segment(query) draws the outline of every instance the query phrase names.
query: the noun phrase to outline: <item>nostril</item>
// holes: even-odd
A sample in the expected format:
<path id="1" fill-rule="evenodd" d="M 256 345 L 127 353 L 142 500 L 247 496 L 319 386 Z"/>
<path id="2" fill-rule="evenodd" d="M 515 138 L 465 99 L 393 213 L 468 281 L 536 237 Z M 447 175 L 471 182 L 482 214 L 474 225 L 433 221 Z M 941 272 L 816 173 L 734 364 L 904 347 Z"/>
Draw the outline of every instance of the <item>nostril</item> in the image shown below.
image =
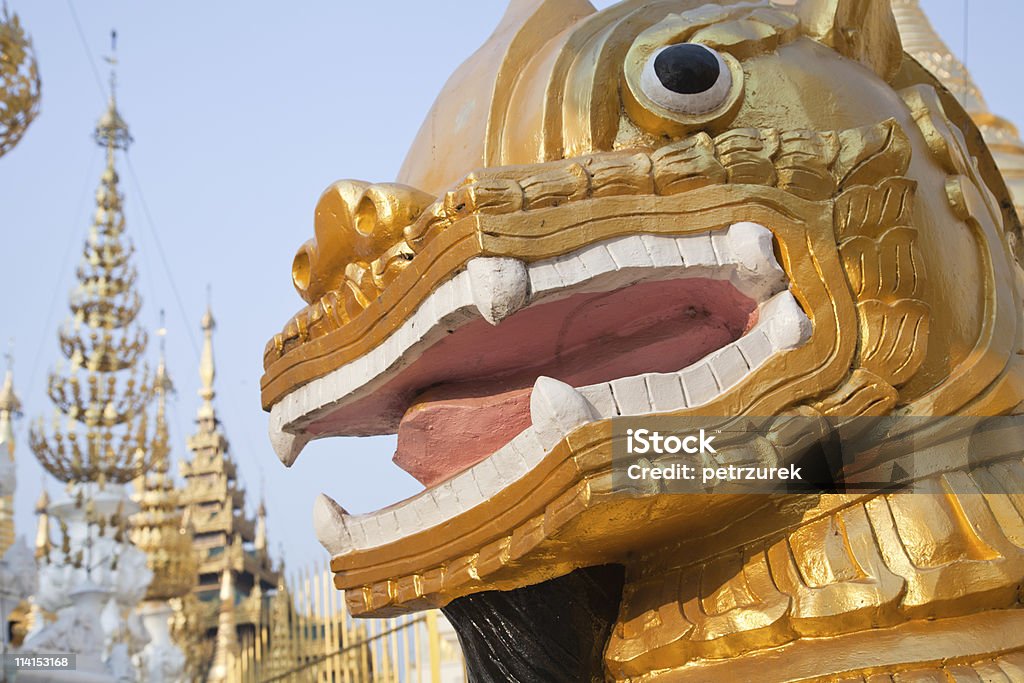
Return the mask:
<path id="1" fill-rule="evenodd" d="M 307 296 L 310 284 L 311 274 L 311 261 L 310 254 L 311 248 L 308 243 L 300 247 L 293 260 L 292 269 L 292 278 L 294 286 L 301 296 L 308 301 Z"/>
<path id="2" fill-rule="evenodd" d="M 370 195 L 364 194 L 359 201 L 354 212 L 354 217 L 355 229 L 361 234 L 365 236 L 373 236 L 377 227 L 378 219 L 378 208 Z"/>

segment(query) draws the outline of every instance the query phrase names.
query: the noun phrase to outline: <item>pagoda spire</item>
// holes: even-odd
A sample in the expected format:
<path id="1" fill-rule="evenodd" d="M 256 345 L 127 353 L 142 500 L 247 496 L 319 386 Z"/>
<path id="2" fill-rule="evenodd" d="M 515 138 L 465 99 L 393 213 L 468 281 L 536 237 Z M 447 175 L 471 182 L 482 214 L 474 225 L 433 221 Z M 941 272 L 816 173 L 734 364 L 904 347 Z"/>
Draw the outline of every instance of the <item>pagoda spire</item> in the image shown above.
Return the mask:
<path id="1" fill-rule="evenodd" d="M 14 389 L 13 376 L 13 354 L 9 351 L 5 356 L 7 366 L 3 382 L 0 388 L 0 450 L 7 451 L 5 452 L 13 462 L 16 443 L 13 428 L 13 421 L 21 415 L 21 402 Z"/>
<path id="2" fill-rule="evenodd" d="M 95 142 L 106 150 L 106 163 L 96 194 L 96 208 L 77 272 L 78 284 L 69 301 L 71 315 L 57 336 L 68 365 L 49 374 L 48 392 L 55 409 L 50 437 L 40 417 L 30 431 L 30 446 L 43 467 L 62 482 L 124 483 L 138 477 L 147 468 L 147 410 L 154 388 L 147 368 L 138 366 L 147 346 L 148 337 L 136 320 L 143 301 L 135 288 L 137 272 L 131 261 L 134 250 L 130 240 L 125 237 L 125 220 L 116 164 L 118 151 L 126 151 L 132 142 L 128 127 L 118 110 L 113 74 L 109 102 L 94 131 Z"/>
<path id="3" fill-rule="evenodd" d="M 156 406 L 154 431 L 149 448 L 151 465 L 144 479 L 139 499 L 140 510 L 132 519 L 131 541 L 146 554 L 148 566 L 155 576 L 145 595 L 145 601 L 164 602 L 187 595 L 196 581 L 196 564 L 193 551 L 193 541 L 179 506 L 179 495 L 173 481 L 168 475 L 170 463 L 170 441 L 167 420 L 167 398 L 174 393 L 174 385 L 167 370 L 165 348 L 166 330 L 161 311 L 161 325 L 158 331 L 160 342 L 159 358 L 154 378 L 154 393 Z"/>
<path id="4" fill-rule="evenodd" d="M 230 569 L 225 568 L 221 574 L 220 592 L 219 596 L 220 602 L 216 635 L 214 659 L 207 681 L 212 683 L 231 680 L 234 675 L 236 660 L 239 653 L 239 645 L 237 633 L 237 624 L 235 616 L 235 588 L 234 575 Z"/>
<path id="5" fill-rule="evenodd" d="M 246 492 L 239 482 L 237 466 L 214 405 L 216 370 L 213 337 L 216 325 L 212 308 L 208 305 L 200 323 L 204 335 L 199 364 L 199 405 L 196 416 L 196 429 L 186 442 L 192 457 L 178 466 L 186 483 L 180 497 L 194 532 L 194 546 L 198 555 L 198 580 L 194 592 L 204 604 L 219 602 L 219 610 L 201 624 L 208 637 L 216 637 L 217 656 L 209 680 L 219 680 L 231 666 L 231 653 L 238 642 L 237 632 L 258 628 L 264 597 L 277 586 L 279 575 L 267 551 L 265 508 L 254 518 L 247 513 Z"/>
<path id="6" fill-rule="evenodd" d="M 936 31 L 917 0 L 893 0 L 893 12 L 898 24 L 904 49 L 934 75 L 956 96 L 979 129 L 988 145 L 1012 195 L 1018 215 L 1024 220 L 1024 145 L 1014 124 L 990 111 L 981 91 L 963 62 L 955 56 Z"/>
<path id="7" fill-rule="evenodd" d="M 266 508 L 265 501 L 262 497 L 257 511 L 256 537 L 254 543 L 254 548 L 260 552 L 266 552 L 267 548 Z"/>
<path id="8" fill-rule="evenodd" d="M 15 452 L 16 442 L 13 427 L 14 420 L 21 415 L 21 403 L 14 389 L 13 378 L 13 356 L 9 351 L 6 356 L 7 360 L 7 367 L 3 383 L 0 387 L 0 557 L 14 541 L 13 496 L 16 484 L 15 461 Z"/>
<path id="9" fill-rule="evenodd" d="M 213 333 L 216 328 L 216 323 L 209 305 L 201 321 L 201 325 L 204 336 L 204 340 L 199 367 L 201 386 L 198 393 L 203 402 L 200 407 L 198 417 L 201 422 L 208 422 L 211 428 L 215 426 L 217 421 L 214 407 L 212 402 L 216 394 L 214 387 L 216 372 L 213 348 Z"/>

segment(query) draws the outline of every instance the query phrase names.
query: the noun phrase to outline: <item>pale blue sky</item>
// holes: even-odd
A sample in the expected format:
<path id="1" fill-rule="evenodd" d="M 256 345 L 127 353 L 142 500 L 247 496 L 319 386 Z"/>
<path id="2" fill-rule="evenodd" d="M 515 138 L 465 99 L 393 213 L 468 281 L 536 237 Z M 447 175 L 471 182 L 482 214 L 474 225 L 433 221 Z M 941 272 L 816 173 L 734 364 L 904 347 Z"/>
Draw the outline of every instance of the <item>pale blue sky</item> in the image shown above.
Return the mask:
<path id="1" fill-rule="evenodd" d="M 105 88 L 110 28 L 119 32 L 119 101 L 136 141 L 130 157 L 153 222 L 148 222 L 133 175 L 121 164 L 129 233 L 136 242 L 144 305 L 141 321 L 155 331 L 160 307 L 167 309 L 169 367 L 180 391 L 171 412 L 175 459 L 185 457 L 184 436 L 192 432 L 196 408 L 198 324 L 211 283 L 216 318 L 217 406 L 254 510 L 262 488 L 266 491 L 271 547 L 283 546 L 290 569 L 327 559 L 311 532 L 311 504 L 316 493 L 325 490 L 353 512 L 368 511 L 414 493 L 419 486 L 390 462 L 393 438 L 331 440 L 310 445 L 290 471 L 283 468 L 269 447 L 258 392 L 263 344 L 301 306 L 288 277 L 293 253 L 312 233 L 312 211 L 320 190 L 337 178 L 392 181 L 426 110 L 452 70 L 489 35 L 506 3 L 447 0 L 432 2 L 299 2 L 179 0 L 159 3 L 122 0 L 75 0 L 75 8 Z M 104 161 L 90 134 L 105 102 L 65 0 L 8 0 L 34 38 L 44 81 L 42 113 L 20 145 L 0 161 L 0 341 L 16 338 L 16 380 L 27 414 L 19 424 L 17 526 L 31 541 L 42 473 L 26 445 L 28 419 L 51 413 L 44 378 L 59 356 L 55 330 L 67 313 L 67 294 L 92 212 L 92 196 Z M 1024 22 L 1024 4 L 1013 0 L 973 0 L 970 7 L 969 65 L 994 111 L 1024 124 L 1024 104 L 1015 51 Z M 959 52 L 963 44 L 963 0 L 923 0 L 942 36 Z M 158 236 L 184 308 L 176 300 L 154 236 Z"/>

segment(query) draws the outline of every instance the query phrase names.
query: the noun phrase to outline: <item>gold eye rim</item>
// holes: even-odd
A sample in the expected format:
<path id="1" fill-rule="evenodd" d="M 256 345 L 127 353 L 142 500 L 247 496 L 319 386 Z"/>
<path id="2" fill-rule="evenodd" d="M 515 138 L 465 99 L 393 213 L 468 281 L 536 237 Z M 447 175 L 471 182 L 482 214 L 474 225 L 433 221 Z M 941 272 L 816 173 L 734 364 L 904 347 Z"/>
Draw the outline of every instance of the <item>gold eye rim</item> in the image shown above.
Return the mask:
<path id="1" fill-rule="evenodd" d="M 660 51 L 686 41 L 675 43 L 655 45 L 644 42 L 635 42 L 627 53 L 624 68 L 624 104 L 627 113 L 636 124 L 653 134 L 675 136 L 686 135 L 696 130 L 706 128 L 712 123 L 725 126 L 735 113 L 744 95 L 745 77 L 740 61 L 727 52 L 722 52 L 702 43 L 691 42 L 705 48 L 717 56 L 728 70 L 731 85 L 720 104 L 704 112 L 692 113 L 678 111 L 662 105 L 650 97 L 643 87 L 643 75 Z"/>

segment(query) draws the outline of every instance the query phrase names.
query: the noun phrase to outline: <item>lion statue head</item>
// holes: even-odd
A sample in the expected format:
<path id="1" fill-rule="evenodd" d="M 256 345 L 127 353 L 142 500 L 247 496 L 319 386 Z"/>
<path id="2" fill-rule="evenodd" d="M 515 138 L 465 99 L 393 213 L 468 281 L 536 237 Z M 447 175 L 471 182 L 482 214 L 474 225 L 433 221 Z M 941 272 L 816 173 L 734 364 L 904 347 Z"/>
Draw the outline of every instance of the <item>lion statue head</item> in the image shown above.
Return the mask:
<path id="1" fill-rule="evenodd" d="M 952 96 L 904 51 L 887 0 L 702 1 L 628 0 L 598 12 L 584 0 L 514 0 L 494 33 L 452 76 L 425 119 L 394 185 L 342 180 L 326 189 L 315 208 L 314 234 L 293 259 L 292 283 L 307 304 L 265 347 L 262 398 L 276 452 L 288 466 L 310 440 L 342 435 L 398 434 L 395 462 L 426 486 L 420 494 L 374 513 L 351 515 L 326 495 L 315 502 L 315 526 L 353 613 L 378 616 L 442 606 L 455 624 L 478 680 L 824 680 L 992 661 L 1024 645 L 1017 593 L 1024 571 L 1024 507 L 1000 488 L 1024 479 L 1018 434 L 1011 426 L 968 461 L 936 452 L 898 490 L 674 496 L 659 489 L 626 491 L 616 483 L 613 452 L 623 441 L 616 424 L 649 416 L 729 419 L 790 416 L 840 429 L 862 418 L 978 418 L 1013 415 L 1024 396 L 1021 369 L 1021 271 L 1017 262 L 1020 227 L 1002 179 L 973 124 Z M 786 463 L 822 435 L 779 425 L 752 450 L 710 456 L 712 463 Z"/>

